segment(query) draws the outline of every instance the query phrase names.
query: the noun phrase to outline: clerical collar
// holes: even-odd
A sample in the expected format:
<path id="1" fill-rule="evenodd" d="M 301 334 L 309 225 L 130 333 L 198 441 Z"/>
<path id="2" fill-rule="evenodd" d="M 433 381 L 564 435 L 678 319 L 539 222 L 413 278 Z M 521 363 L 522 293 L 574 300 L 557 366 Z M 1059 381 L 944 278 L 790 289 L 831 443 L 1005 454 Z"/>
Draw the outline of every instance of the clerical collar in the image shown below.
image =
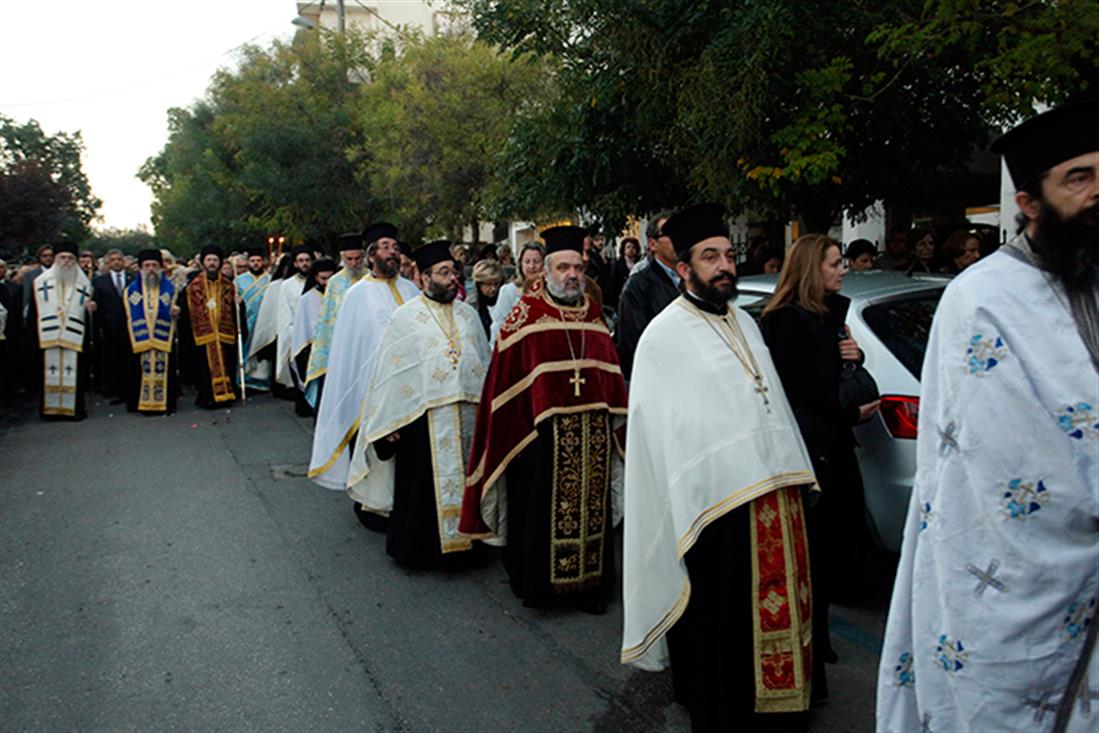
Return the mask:
<path id="1" fill-rule="evenodd" d="M 722 316 L 726 314 L 728 309 L 726 304 L 716 305 L 699 298 L 688 289 L 684 289 L 684 295 L 690 303 L 702 311 L 713 315 Z"/>

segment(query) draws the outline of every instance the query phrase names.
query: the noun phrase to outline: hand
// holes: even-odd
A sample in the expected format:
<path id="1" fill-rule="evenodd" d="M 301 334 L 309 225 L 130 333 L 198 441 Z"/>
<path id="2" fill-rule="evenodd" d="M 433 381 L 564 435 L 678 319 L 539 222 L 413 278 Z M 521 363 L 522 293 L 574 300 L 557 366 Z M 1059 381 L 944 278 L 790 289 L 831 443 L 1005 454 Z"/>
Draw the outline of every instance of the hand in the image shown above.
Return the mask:
<path id="1" fill-rule="evenodd" d="M 97 309 L 97 305 L 95 301 L 89 300 L 85 302 L 85 306 L 86 310 L 90 313 L 94 313 Z"/>
<path id="2" fill-rule="evenodd" d="M 859 417 L 858 422 L 863 423 L 880 410 L 880 400 L 875 400 L 875 401 L 868 403 L 859 406 Z"/>
<path id="3" fill-rule="evenodd" d="M 177 305 L 172 305 L 171 308 L 171 312 L 172 316 L 177 316 L 180 314 L 181 310 L 179 306 Z"/>
<path id="4" fill-rule="evenodd" d="M 840 341 L 838 345 L 840 355 L 842 360 L 857 362 L 862 358 L 862 353 L 857 343 L 850 335 L 850 331 L 849 327 L 845 326 L 845 330 L 847 334 L 847 338 Z"/>
<path id="5" fill-rule="evenodd" d="M 400 437 L 399 432 L 395 432 L 388 435 L 384 438 L 387 442 L 392 443 L 399 441 Z"/>

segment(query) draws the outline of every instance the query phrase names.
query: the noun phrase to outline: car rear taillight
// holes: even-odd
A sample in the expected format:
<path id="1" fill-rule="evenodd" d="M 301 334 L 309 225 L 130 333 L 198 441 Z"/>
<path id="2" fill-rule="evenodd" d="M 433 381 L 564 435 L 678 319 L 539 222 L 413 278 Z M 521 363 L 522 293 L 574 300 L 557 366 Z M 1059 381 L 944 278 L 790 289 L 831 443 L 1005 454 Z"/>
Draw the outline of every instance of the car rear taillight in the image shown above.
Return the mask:
<path id="1" fill-rule="evenodd" d="M 899 439 L 916 439 L 918 430 L 919 404 L 919 397 L 889 395 L 881 397 L 880 410 L 888 430 L 893 437 Z"/>

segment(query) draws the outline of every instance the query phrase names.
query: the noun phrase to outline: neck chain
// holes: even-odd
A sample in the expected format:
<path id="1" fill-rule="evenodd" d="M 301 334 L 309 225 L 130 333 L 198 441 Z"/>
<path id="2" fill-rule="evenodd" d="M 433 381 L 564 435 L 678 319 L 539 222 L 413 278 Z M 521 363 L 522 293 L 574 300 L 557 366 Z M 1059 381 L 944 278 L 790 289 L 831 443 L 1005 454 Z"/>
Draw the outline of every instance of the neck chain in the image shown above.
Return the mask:
<path id="1" fill-rule="evenodd" d="M 425 296 L 427 310 L 447 340 L 446 356 L 450 362 L 452 370 L 457 370 L 462 353 L 460 345 L 460 335 L 455 321 L 452 307 L 445 309 L 445 314 L 446 325 L 438 318 L 435 312 L 436 307 L 442 308 L 444 304 L 438 303 L 429 296 Z"/>
<path id="2" fill-rule="evenodd" d="M 581 369 L 578 363 L 577 356 L 571 341 L 571 336 L 567 327 L 564 332 L 569 349 L 571 358 L 573 365 L 573 376 L 567 381 L 574 386 L 574 397 L 579 397 L 582 385 L 586 384 L 586 378 L 581 377 Z M 584 358 L 586 342 L 586 331 L 581 330 L 580 359 Z M 559 319 L 563 325 L 567 323 L 564 313 L 559 305 L 551 300 L 551 301 L 558 313 Z"/>
<path id="3" fill-rule="evenodd" d="M 754 385 L 754 391 L 761 397 L 766 408 L 770 413 L 769 389 L 764 382 L 763 375 L 751 350 L 748 345 L 734 314 L 727 312 L 720 316 L 708 314 L 696 307 L 703 319 L 711 329 L 731 350 Z M 726 329 L 721 329 L 712 322 L 713 318 L 725 324 Z"/>

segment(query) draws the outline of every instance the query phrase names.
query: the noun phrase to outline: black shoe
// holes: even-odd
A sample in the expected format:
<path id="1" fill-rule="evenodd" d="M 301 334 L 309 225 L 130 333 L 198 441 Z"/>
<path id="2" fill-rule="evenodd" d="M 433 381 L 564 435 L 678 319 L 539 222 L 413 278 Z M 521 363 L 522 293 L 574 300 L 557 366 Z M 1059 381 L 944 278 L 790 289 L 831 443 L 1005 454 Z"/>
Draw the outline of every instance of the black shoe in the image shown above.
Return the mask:
<path id="1" fill-rule="evenodd" d="M 577 608 L 583 612 L 592 615 L 603 615 L 607 612 L 608 604 L 606 600 L 598 598 L 581 597 L 576 604 Z"/>
<path id="2" fill-rule="evenodd" d="M 116 405 L 124 403 L 126 401 L 125 397 L 114 397 L 109 402 L 110 405 Z"/>
<path id="3" fill-rule="evenodd" d="M 362 504 L 355 502 L 353 509 L 355 514 L 361 524 L 368 529 L 372 531 L 385 533 L 389 519 L 364 509 Z"/>

